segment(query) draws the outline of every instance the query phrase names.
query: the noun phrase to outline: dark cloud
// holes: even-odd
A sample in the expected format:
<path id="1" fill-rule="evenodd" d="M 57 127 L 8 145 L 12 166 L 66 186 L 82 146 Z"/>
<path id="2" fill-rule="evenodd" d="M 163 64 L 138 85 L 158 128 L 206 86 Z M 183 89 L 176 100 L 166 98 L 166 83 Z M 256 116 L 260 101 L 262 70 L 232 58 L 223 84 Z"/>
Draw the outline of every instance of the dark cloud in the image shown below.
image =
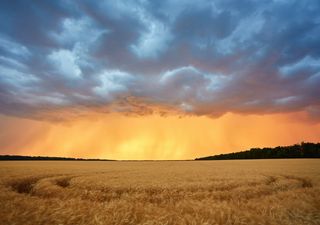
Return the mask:
<path id="1" fill-rule="evenodd" d="M 288 1 L 284 0 L 264 1 L 235 1 L 227 0 L 207 1 L 195 1 L 180 1 L 83 1 L 0 1 L 0 113 L 25 117 L 46 117 L 49 111 L 58 114 L 59 110 L 69 110 L 73 112 L 96 110 L 140 114 L 173 112 L 187 114 L 218 116 L 227 112 L 250 113 L 268 113 L 298 111 L 307 111 L 312 118 L 319 118 L 320 94 L 320 4 L 318 0 L 304 1 Z"/>

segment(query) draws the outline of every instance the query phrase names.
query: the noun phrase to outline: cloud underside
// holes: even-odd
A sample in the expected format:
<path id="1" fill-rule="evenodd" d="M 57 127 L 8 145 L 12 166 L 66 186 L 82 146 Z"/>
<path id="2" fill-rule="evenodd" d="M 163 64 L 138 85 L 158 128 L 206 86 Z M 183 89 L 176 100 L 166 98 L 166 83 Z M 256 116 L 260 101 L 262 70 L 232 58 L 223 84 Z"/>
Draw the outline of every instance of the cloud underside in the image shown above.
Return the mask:
<path id="1" fill-rule="evenodd" d="M 77 116 L 91 111 L 112 112 L 120 112 L 126 114 L 144 115 L 153 113 L 168 114 L 220 116 L 227 112 L 254 114 L 261 114 L 281 112 L 305 111 L 313 118 L 320 119 L 320 4 L 318 0 L 310 1 L 207 1 L 99 1 L 94 3 L 90 1 L 77 2 L 69 1 L 42 1 L 37 3 L 4 1 L 0 2 L 0 113 L 24 117 L 47 119 L 68 117 L 65 112 Z"/>

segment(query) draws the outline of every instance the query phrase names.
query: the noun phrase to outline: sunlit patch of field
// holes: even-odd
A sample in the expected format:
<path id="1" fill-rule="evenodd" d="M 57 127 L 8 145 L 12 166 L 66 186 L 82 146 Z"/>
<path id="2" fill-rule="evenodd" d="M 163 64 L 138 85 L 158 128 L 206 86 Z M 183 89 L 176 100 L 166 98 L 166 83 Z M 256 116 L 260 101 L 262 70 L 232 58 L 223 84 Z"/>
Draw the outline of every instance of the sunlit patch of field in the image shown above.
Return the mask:
<path id="1" fill-rule="evenodd" d="M 189 224 L 199 225 L 204 224 L 210 225 L 221 224 L 251 224 L 286 225 L 320 224 L 320 159 L 291 159 L 289 160 L 254 160 L 232 161 L 195 161 L 129 162 L 66 162 L 52 161 L 0 162 L 0 224 L 7 225 L 68 224 L 72 225 L 79 224 L 174 224 L 178 225 Z"/>

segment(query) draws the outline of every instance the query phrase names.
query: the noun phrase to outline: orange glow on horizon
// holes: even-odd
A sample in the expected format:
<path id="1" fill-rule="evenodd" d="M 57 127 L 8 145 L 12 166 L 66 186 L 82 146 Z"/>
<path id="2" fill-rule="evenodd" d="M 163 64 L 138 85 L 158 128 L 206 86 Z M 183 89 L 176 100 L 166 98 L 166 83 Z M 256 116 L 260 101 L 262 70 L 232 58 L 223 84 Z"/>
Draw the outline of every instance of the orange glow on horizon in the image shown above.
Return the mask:
<path id="1" fill-rule="evenodd" d="M 210 118 L 203 116 L 188 116 L 180 118 L 174 115 L 165 117 L 156 115 L 133 117 L 116 114 L 104 114 L 94 113 L 88 117 L 75 119 L 71 121 L 54 123 L 50 122 L 30 120 L 4 116 L 0 116 L 0 124 L 3 129 L 0 136 L 0 144 L 1 154 L 35 155 L 117 159 L 190 159 L 198 157 L 248 149 L 254 147 L 265 147 L 281 145 L 289 145 L 305 141 L 316 142 L 320 141 L 320 124 L 295 119 L 298 113 L 266 115 L 242 115 L 229 113 L 219 118 Z"/>

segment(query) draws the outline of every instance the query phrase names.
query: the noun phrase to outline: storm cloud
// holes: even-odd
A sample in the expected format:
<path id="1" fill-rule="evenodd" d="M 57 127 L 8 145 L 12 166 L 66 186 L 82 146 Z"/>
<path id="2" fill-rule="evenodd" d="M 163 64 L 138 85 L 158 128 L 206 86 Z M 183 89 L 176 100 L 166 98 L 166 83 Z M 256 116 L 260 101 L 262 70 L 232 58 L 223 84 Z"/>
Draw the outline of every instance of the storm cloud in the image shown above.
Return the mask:
<path id="1" fill-rule="evenodd" d="M 0 114 L 34 118 L 45 118 L 51 112 L 51 116 L 55 117 L 55 113 L 66 109 L 77 114 L 92 110 L 100 110 L 104 112 L 116 111 L 141 115 L 158 112 L 196 115 L 219 116 L 229 112 L 251 114 L 263 114 L 280 112 L 307 111 L 312 118 L 320 119 L 320 2 L 316 0 L 305 1 L 291 0 L 255 1 L 251 0 L 237 1 L 226 0 L 206 1 L 145 1 L 7 1 L 3 0 L 0 4 Z"/>

